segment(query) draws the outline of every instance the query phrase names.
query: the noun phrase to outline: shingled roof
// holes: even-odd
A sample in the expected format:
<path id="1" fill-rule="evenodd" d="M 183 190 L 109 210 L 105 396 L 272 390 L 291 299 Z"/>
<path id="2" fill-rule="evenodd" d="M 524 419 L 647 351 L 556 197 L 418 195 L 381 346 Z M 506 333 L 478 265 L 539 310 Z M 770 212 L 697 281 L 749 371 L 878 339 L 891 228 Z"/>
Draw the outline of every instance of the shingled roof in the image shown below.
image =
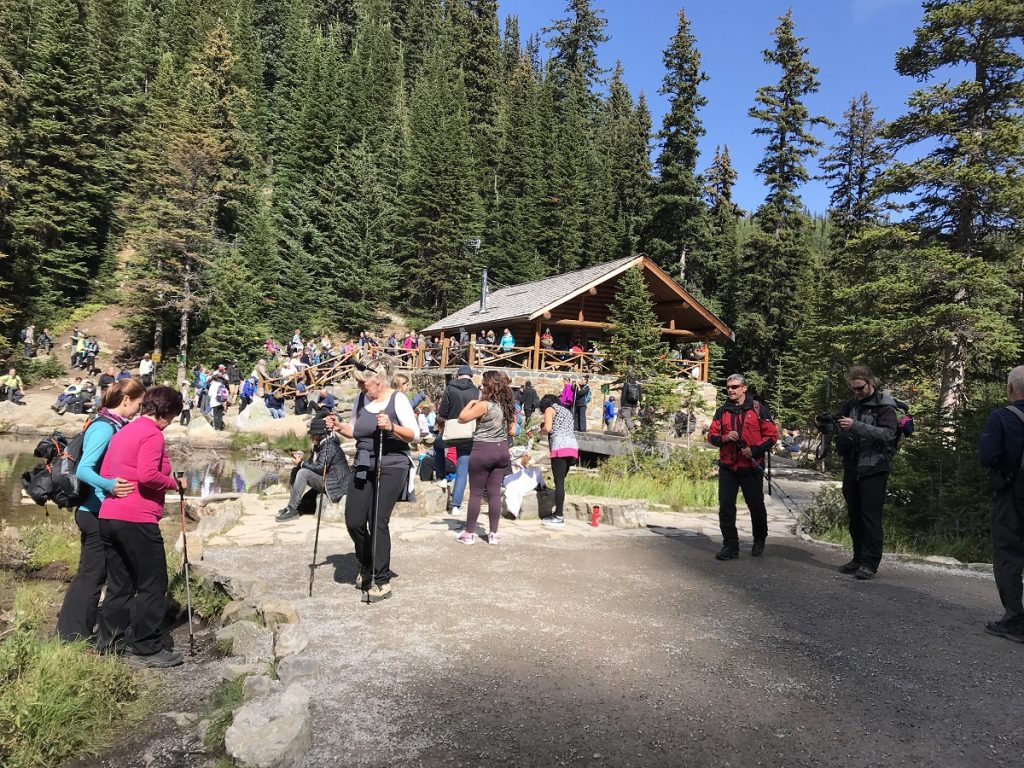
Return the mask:
<path id="1" fill-rule="evenodd" d="M 481 325 L 491 325 L 533 320 L 554 305 L 560 304 L 587 290 L 591 285 L 620 273 L 643 260 L 643 256 L 629 256 L 605 263 L 531 282 L 499 289 L 488 294 L 486 312 L 481 312 L 478 301 L 446 317 L 423 329 L 423 334 Z"/>

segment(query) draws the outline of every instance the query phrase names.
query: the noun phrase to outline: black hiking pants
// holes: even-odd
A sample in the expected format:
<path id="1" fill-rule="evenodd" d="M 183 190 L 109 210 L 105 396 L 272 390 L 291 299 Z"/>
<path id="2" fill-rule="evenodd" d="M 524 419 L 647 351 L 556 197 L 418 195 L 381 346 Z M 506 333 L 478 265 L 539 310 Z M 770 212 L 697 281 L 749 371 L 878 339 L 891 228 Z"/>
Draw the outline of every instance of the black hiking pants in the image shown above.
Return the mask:
<path id="1" fill-rule="evenodd" d="M 750 512 L 754 540 L 764 542 L 768 535 L 767 514 L 764 499 L 762 475 L 759 469 L 747 468 L 734 470 L 720 465 L 718 486 L 720 527 L 723 538 L 723 545 L 730 548 L 738 549 L 739 541 L 736 524 L 738 491 L 742 490 L 743 496 Z"/>
<path id="2" fill-rule="evenodd" d="M 1024 499 L 1015 497 L 1012 485 L 1008 489 L 993 495 L 991 506 L 991 532 L 993 544 L 993 567 L 995 580 L 1004 612 L 1003 621 L 1024 624 L 1024 607 L 1022 603 L 1024 564 Z"/>
<path id="3" fill-rule="evenodd" d="M 225 408 L 223 404 L 213 406 L 212 411 L 212 421 L 213 428 L 217 431 L 224 431 L 224 412 Z"/>
<path id="4" fill-rule="evenodd" d="M 882 510 L 886 494 L 886 489 L 889 473 L 882 472 L 858 478 L 856 467 L 845 467 L 842 490 L 847 506 L 849 518 L 849 529 L 853 545 L 853 560 L 861 565 L 877 570 L 882 556 L 883 544 Z"/>
<path id="5" fill-rule="evenodd" d="M 75 521 L 80 530 L 81 549 L 78 570 L 66 594 L 58 616 L 57 633 L 61 640 L 70 641 L 92 638 L 96 624 L 98 607 L 102 586 L 106 579 L 106 564 L 97 515 L 86 510 L 75 510 Z"/>
<path id="6" fill-rule="evenodd" d="M 188 426 L 191 420 L 191 408 L 186 408 L 181 411 L 180 418 L 180 424 L 183 426 Z"/>
<path id="7" fill-rule="evenodd" d="M 100 519 L 99 526 L 106 558 L 107 576 L 107 591 L 100 617 L 100 636 L 112 645 L 125 636 L 130 626 L 133 652 L 138 655 L 151 655 L 164 649 L 168 643 L 164 623 L 167 607 L 168 576 L 164 544 L 158 524 Z"/>
<path id="8" fill-rule="evenodd" d="M 390 564 L 391 543 L 389 525 L 391 513 L 408 481 L 409 472 L 407 459 L 403 465 L 381 465 L 379 497 L 377 501 L 376 542 L 372 542 L 370 528 L 373 516 L 375 475 L 372 470 L 365 479 L 358 479 L 356 473 L 352 472 L 346 500 L 345 521 L 362 571 L 369 572 L 374 564 L 373 584 L 389 583 L 392 575 Z"/>

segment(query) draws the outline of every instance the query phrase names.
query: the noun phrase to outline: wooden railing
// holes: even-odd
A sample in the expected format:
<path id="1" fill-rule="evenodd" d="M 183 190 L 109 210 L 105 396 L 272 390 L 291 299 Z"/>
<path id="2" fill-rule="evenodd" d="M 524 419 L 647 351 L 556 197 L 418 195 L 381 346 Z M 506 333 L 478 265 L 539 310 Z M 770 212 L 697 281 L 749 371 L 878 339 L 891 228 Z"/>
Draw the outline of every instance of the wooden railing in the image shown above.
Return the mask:
<path id="1" fill-rule="evenodd" d="M 448 369 L 464 364 L 482 367 L 499 367 L 546 372 L 561 372 L 581 374 L 611 373 L 611 368 L 601 352 L 578 352 L 528 347 L 503 348 L 495 344 L 479 344 L 472 338 L 467 346 L 452 345 L 453 339 L 445 339 L 437 348 L 432 345 L 411 349 L 375 346 L 363 347 L 322 361 L 305 369 L 308 390 L 312 391 L 329 385 L 346 375 L 354 363 L 354 358 L 361 353 L 375 357 L 386 355 L 394 358 L 399 368 L 417 370 L 436 368 Z M 670 359 L 666 361 L 674 377 L 708 381 L 708 360 L 704 359 Z M 282 390 L 287 397 L 294 396 L 296 376 L 271 378 L 265 376 L 260 378 L 261 393 L 270 390 Z"/>

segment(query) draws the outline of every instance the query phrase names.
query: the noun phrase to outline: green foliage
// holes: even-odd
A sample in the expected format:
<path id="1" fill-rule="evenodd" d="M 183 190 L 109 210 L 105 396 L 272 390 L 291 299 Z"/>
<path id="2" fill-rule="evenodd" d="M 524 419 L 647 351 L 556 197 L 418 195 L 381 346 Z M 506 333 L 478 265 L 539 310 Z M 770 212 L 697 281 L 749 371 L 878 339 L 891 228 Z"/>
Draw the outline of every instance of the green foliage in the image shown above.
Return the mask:
<path id="1" fill-rule="evenodd" d="M 80 551 L 80 532 L 68 519 L 61 522 L 41 524 L 22 529 L 22 535 L 30 554 L 28 566 L 30 570 L 38 570 L 53 563 L 63 563 L 69 567 L 68 574 L 72 578 L 77 570 Z"/>
<path id="2" fill-rule="evenodd" d="M 116 740 L 122 730 L 140 721 L 148 709 L 146 688 L 127 666 L 114 657 L 86 654 L 84 643 L 65 644 L 56 639 L 42 640 L 35 633 L 41 622 L 36 598 L 31 595 L 38 590 L 22 586 L 17 597 L 15 632 L 0 642 L 0 762 L 11 768 L 33 768 L 59 765 L 72 758 L 97 755 Z"/>
<path id="3" fill-rule="evenodd" d="M 653 300 L 641 268 L 632 268 L 623 273 L 619 281 L 616 297 L 609 309 L 609 320 L 607 356 L 617 374 L 623 377 L 630 376 L 643 380 L 665 373 L 665 360 L 667 345 L 661 340 L 660 325 L 653 307 Z"/>
<path id="4" fill-rule="evenodd" d="M 210 722 L 204 737 L 204 744 L 207 748 L 215 753 L 222 753 L 224 749 L 224 736 L 233 719 L 233 713 L 243 702 L 243 689 L 245 676 L 241 676 L 236 679 L 222 682 L 214 694 L 209 708 L 206 713 L 206 717 Z"/>
<path id="5" fill-rule="evenodd" d="M 16 368 L 25 385 L 30 386 L 42 380 L 58 378 L 65 376 L 68 370 L 56 355 L 52 355 L 26 359 L 15 356 L 8 361 L 8 365 Z"/>
<path id="6" fill-rule="evenodd" d="M 257 433 L 239 433 L 231 434 L 231 446 L 233 450 L 244 450 L 260 444 L 266 443 L 271 451 L 288 454 L 298 451 L 305 453 L 310 448 L 310 440 L 308 436 L 291 433 L 270 437 Z"/>
<path id="7" fill-rule="evenodd" d="M 580 473 L 570 473 L 567 479 L 567 493 L 580 495 L 605 496 L 616 498 L 642 498 L 657 503 L 666 504 L 677 510 L 698 507 L 714 507 L 717 503 L 717 482 L 714 478 L 715 453 L 701 448 L 675 449 L 668 455 L 657 453 L 635 453 L 631 455 L 611 458 L 601 466 L 597 477 Z"/>
<path id="8" fill-rule="evenodd" d="M 203 619 L 209 620 L 217 618 L 231 599 L 221 588 L 198 577 L 190 570 L 189 583 L 194 614 Z M 183 608 L 187 605 L 187 597 L 185 585 L 184 572 L 181 561 L 177 556 L 170 556 L 167 561 L 168 569 L 168 597 Z"/>

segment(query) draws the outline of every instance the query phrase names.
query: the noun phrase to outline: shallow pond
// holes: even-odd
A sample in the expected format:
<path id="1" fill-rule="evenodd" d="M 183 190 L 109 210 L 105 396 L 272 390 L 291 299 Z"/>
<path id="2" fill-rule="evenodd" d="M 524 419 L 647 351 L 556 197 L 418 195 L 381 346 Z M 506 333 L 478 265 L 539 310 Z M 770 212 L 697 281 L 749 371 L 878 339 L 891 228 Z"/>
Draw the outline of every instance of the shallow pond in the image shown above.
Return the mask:
<path id="1" fill-rule="evenodd" d="M 286 482 L 289 466 L 279 469 L 272 465 L 254 462 L 242 452 L 222 453 L 218 455 L 207 452 L 199 452 L 178 460 L 172 446 L 172 459 L 175 469 L 184 469 L 189 496 L 208 496 L 216 493 L 233 491 L 258 493 L 265 488 L 278 482 L 280 472 Z M 44 508 L 35 504 L 22 491 L 21 476 L 41 461 L 31 454 L 40 437 L 0 436 L 0 518 L 17 527 L 45 521 L 48 512 L 50 516 L 67 515 L 50 503 Z"/>

